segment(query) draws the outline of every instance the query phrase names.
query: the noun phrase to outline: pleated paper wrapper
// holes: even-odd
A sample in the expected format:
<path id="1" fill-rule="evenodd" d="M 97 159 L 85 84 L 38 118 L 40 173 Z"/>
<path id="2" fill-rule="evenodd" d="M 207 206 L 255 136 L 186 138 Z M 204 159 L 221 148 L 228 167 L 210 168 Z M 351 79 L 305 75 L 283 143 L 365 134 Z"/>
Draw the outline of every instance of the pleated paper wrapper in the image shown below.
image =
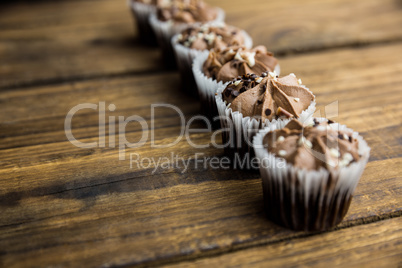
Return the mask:
<path id="1" fill-rule="evenodd" d="M 308 170 L 296 168 L 282 158 L 276 157 L 267 150 L 263 145 L 263 138 L 269 132 L 278 128 L 278 126 L 272 125 L 263 129 L 254 137 L 253 144 L 256 156 L 260 164 L 260 172 L 262 180 L 265 210 L 269 219 L 278 224 L 295 230 L 314 231 L 319 231 L 326 230 L 333 227 L 342 221 L 348 210 L 352 199 L 353 193 L 368 161 L 370 153 L 370 149 L 362 137 L 357 132 L 353 132 L 353 137 L 358 139 L 359 145 L 358 151 L 361 156 L 358 162 L 354 162 L 347 166 L 338 168 L 335 172 L 331 172 L 323 168 L 319 170 Z M 352 131 L 343 125 L 335 124 L 329 125 L 335 129 Z M 328 119 L 322 118 L 317 119 L 321 122 Z"/>

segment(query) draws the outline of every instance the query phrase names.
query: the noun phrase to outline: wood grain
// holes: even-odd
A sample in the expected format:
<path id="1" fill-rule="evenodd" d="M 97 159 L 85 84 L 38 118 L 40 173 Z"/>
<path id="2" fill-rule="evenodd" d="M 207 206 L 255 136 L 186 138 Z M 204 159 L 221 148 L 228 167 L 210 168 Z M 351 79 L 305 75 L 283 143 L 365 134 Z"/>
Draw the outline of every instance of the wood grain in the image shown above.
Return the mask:
<path id="1" fill-rule="evenodd" d="M 135 178 L 120 177 L 120 181 L 107 182 L 107 169 L 99 162 L 99 169 L 106 178 L 106 182 L 88 187 L 77 187 L 73 190 L 68 190 L 54 186 L 48 189 L 39 187 L 22 193 L 13 193 L 9 196 L 13 198 L 19 194 L 21 199 L 14 204 L 1 201 L 8 206 L 2 208 L 3 221 L 1 229 L 0 242 L 6 264 L 17 264 L 23 266 L 32 263 L 42 266 L 58 264 L 73 266 L 80 264 L 97 266 L 107 263 L 115 265 L 126 263 L 136 264 L 157 262 L 168 259 L 196 257 L 206 254 L 226 252 L 234 248 L 270 243 L 305 235 L 276 226 L 266 219 L 263 212 L 261 184 L 257 174 L 248 174 L 240 172 L 217 170 L 210 171 L 194 170 L 185 174 L 175 171 L 169 173 L 141 176 L 134 174 Z M 400 199 L 402 192 L 398 185 L 401 179 L 399 171 L 391 169 L 402 164 L 402 158 L 369 163 L 357 190 L 349 212 L 341 226 L 345 227 L 383 218 L 389 215 L 400 215 L 402 209 Z M 48 195 L 43 193 L 51 190 L 59 192 Z M 69 187 L 67 180 L 61 187 Z M 57 174 L 64 174 L 63 169 Z"/>
<path id="2" fill-rule="evenodd" d="M 166 264 L 177 266 L 316 266 L 401 267 L 402 180 L 402 103 L 402 65 L 398 55 L 402 55 L 402 2 L 393 0 L 375 1 L 317 0 L 256 1 L 228 1 L 210 2 L 223 8 L 227 13 L 227 22 L 245 28 L 258 44 L 263 44 L 278 53 L 283 74 L 296 73 L 317 96 L 318 110 L 317 115 L 328 116 L 360 132 L 372 148 L 370 160 L 356 190 L 349 212 L 338 228 L 322 233 L 296 232 L 282 228 L 268 221 L 263 211 L 261 183 L 258 172 L 203 167 L 196 157 L 223 157 L 223 150 L 210 147 L 203 149 L 192 148 L 184 138 L 169 149 L 153 148 L 149 141 L 142 147 L 125 149 L 126 160 L 120 162 L 118 148 L 110 148 L 107 135 L 105 147 L 84 149 L 76 147 L 67 140 L 64 130 L 64 119 L 70 109 L 79 103 L 114 104 L 117 110 L 106 112 L 106 124 L 109 116 L 142 116 L 150 126 L 151 120 L 150 104 L 167 103 L 178 106 L 188 120 L 199 112 L 199 102 L 181 92 L 177 72 L 165 70 L 161 63 L 158 49 L 140 45 L 129 10 L 124 1 L 101 0 L 97 1 L 44 1 L 11 3 L 0 8 L 0 267 L 79 267 L 152 266 Z M 87 109 L 77 113 L 73 120 L 73 134 L 82 142 L 99 142 L 98 111 Z M 173 110 L 158 110 L 155 117 L 155 142 L 159 145 L 173 142 L 180 131 L 179 119 Z M 129 154 L 137 154 L 142 158 L 170 158 L 173 153 L 189 161 L 187 168 L 171 159 L 167 168 L 157 168 L 153 162 L 144 168 L 130 163 Z M 134 143 L 143 135 L 139 124 L 127 124 L 126 138 Z M 194 133 L 189 136 L 196 144 L 209 144 L 212 133 Z M 339 115 L 331 117 L 330 109 L 337 108 Z M 112 136 L 117 145 L 120 136 Z M 197 121 L 192 127 L 203 127 Z"/>
<path id="3" fill-rule="evenodd" d="M 82 149 L 75 147 L 67 141 L 63 130 L 64 116 L 70 108 L 79 103 L 104 101 L 116 104 L 116 111 L 106 115 L 140 115 L 150 122 L 149 104 L 157 102 L 177 104 L 188 117 L 198 112 L 197 102 L 178 91 L 178 75 L 170 73 L 129 78 L 99 79 L 53 86 L 2 91 L 0 97 L 5 113 L 1 115 L 0 184 L 0 201 L 3 217 L 0 217 L 0 245 L 5 265 L 28 266 L 33 263 L 43 266 L 59 264 L 69 266 L 85 265 L 89 266 L 139 264 L 156 264 L 225 253 L 233 250 L 268 244 L 276 244 L 281 241 L 308 235 L 284 229 L 266 221 L 262 207 L 262 192 L 258 173 L 224 170 L 203 169 L 192 160 L 188 171 L 181 174 L 182 166 L 154 170 L 154 164 L 146 168 L 130 167 L 129 159 L 119 162 L 117 149 L 109 148 Z M 393 216 L 400 216 L 402 209 L 400 180 L 402 161 L 400 136 L 401 130 L 400 78 L 397 74 L 402 67 L 394 55 L 402 51 L 399 44 L 364 48 L 334 50 L 323 53 L 296 56 L 284 59 L 283 67 L 284 73 L 292 71 L 301 76 L 306 84 L 316 92 L 319 104 L 327 104 L 339 100 L 339 121 L 361 132 L 372 148 L 371 159 L 359 184 L 349 212 L 340 226 L 345 228 Z M 201 151 L 207 157 L 222 155 L 222 151 L 214 148 L 194 149 L 184 140 L 169 150 L 152 149 L 149 143 L 138 149 L 127 149 L 127 153 L 137 153 L 144 157 L 170 157 L 171 151 L 189 160 Z M 98 141 L 97 112 L 88 110 L 75 117 L 76 134 L 83 142 Z M 159 144 L 174 141 L 179 131 L 177 116 L 172 112 L 157 113 L 157 126 L 156 137 Z M 138 140 L 141 134 L 137 124 L 127 127 L 129 140 Z M 210 133 L 191 135 L 201 145 L 209 141 Z"/>
<path id="4" fill-rule="evenodd" d="M 0 21 L 0 49 L 2 57 L 0 68 L 1 87 L 14 86 L 21 84 L 56 82 L 71 79 L 79 79 L 89 76 L 111 76 L 123 73 L 139 73 L 149 71 L 160 70 L 161 63 L 158 50 L 140 45 L 133 24 L 130 11 L 124 1 L 71 1 L 60 2 L 36 2 L 33 9 L 31 3 L 3 7 L 1 11 L 4 15 Z"/>
<path id="5" fill-rule="evenodd" d="M 0 116 L 0 121 L 5 127 L 0 129 L 0 138 L 8 138 L 0 146 L 11 146 L 12 139 L 19 139 L 20 144 L 41 144 L 42 134 L 56 131 L 60 132 L 56 141 L 65 141 L 64 132 L 64 118 L 70 109 L 80 103 L 98 103 L 105 100 L 107 106 L 112 103 L 116 105 L 116 113 L 108 112 L 108 115 L 122 115 L 127 116 L 135 114 L 150 119 L 150 105 L 155 102 L 176 104 L 187 115 L 196 114 L 199 106 L 197 101 L 186 96 L 179 91 L 178 75 L 174 73 L 156 75 L 149 75 L 131 78 L 101 79 L 70 83 L 55 86 L 35 87 L 28 90 L 11 90 L 3 91 L 0 95 L 0 103 L 4 112 Z M 313 90 L 317 97 L 318 105 L 324 116 L 325 106 L 338 100 L 340 117 L 346 120 L 352 116 L 366 119 L 353 122 L 342 121 L 358 131 L 363 131 L 363 126 L 378 125 L 386 126 L 388 121 L 393 119 L 400 120 L 398 105 L 402 95 L 401 88 L 401 79 L 398 74 L 402 71 L 401 63 L 395 55 L 402 54 L 402 46 L 398 44 L 378 47 L 377 46 L 361 49 L 343 49 L 322 53 L 296 56 L 282 59 L 283 74 L 294 72 Z M 73 120 L 77 129 L 85 126 L 86 132 L 92 127 L 92 133 L 97 132 L 97 111 L 85 110 L 76 115 L 78 120 Z M 385 120 L 372 119 L 372 116 L 383 115 Z M 166 116 L 174 116 L 174 112 L 167 111 Z M 29 133 L 32 137 L 28 139 L 22 136 Z M 323 67 L 322 62 L 326 63 Z"/>
<path id="6" fill-rule="evenodd" d="M 124 1 L 103 0 L 94 2 L 89 0 L 66 2 L 36 2 L 32 8 L 32 3 L 2 6 L 0 13 L 0 51 L 1 55 L 0 70 L 0 88 L 82 79 L 86 78 L 159 71 L 163 70 L 158 49 L 141 46 L 138 41 L 129 10 Z M 342 0 L 317 1 L 313 0 L 303 1 L 289 0 L 272 2 L 253 0 L 247 2 L 224 0 L 212 3 L 220 6 L 227 12 L 227 22 L 245 28 L 254 39 L 254 43 L 266 45 L 270 50 L 282 54 L 297 51 L 313 51 L 328 48 L 375 43 L 384 43 L 402 39 L 400 28 L 402 21 L 402 6 L 400 1 L 390 0 L 379 1 L 373 0 L 346 1 Z"/>
<path id="7" fill-rule="evenodd" d="M 291 240 L 286 240 L 282 242 L 245 250 L 216 257 L 203 259 L 192 262 L 184 262 L 177 265 L 170 265 L 166 267 L 252 267 L 283 267 L 284 263 L 288 267 L 362 267 L 400 267 L 402 264 L 402 220 L 401 217 L 327 233 L 317 236 Z"/>
<path id="8" fill-rule="evenodd" d="M 95 266 L 108 263 L 115 265 L 126 263 L 148 263 L 173 258 L 196 256 L 217 252 L 226 252 L 234 248 L 269 243 L 306 235 L 281 228 L 266 220 L 263 212 L 260 180 L 242 172 L 235 175 L 230 171 L 193 171 L 190 175 L 177 172 L 152 176 L 138 176 L 134 178 L 76 189 L 71 191 L 53 188 L 61 192 L 44 196 L 44 189 L 38 188 L 22 193 L 20 202 L 2 208 L 3 221 L 1 229 L 0 242 L 6 264 L 16 264 L 24 266 L 30 263 L 45 266 L 57 264 L 73 266 L 80 264 Z M 402 209 L 400 199 L 401 193 L 398 183 L 401 179 L 400 172 L 388 168 L 402 165 L 401 159 L 370 162 L 366 170 L 346 219 L 340 226 L 348 226 L 362 223 L 391 215 L 399 215 Z M 107 171 L 100 167 L 105 176 Z"/>

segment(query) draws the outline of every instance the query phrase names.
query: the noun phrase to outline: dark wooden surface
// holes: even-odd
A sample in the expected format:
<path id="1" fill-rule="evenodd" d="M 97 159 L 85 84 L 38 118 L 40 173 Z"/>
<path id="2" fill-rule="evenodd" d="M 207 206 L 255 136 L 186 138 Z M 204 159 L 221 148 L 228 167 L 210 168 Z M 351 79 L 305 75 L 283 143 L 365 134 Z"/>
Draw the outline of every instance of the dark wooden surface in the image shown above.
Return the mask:
<path id="1" fill-rule="evenodd" d="M 106 115 L 123 116 L 140 115 L 150 123 L 150 104 L 155 103 L 170 103 L 178 106 L 188 118 L 199 113 L 199 102 L 179 91 L 179 75 L 175 72 L 162 69 L 158 49 L 140 46 L 129 11 L 124 1 L 96 0 L 2 4 L 0 9 L 0 264 L 5 267 L 75 267 L 82 266 L 97 267 L 143 265 L 202 266 L 256 266 L 269 267 L 300 266 L 330 266 L 400 267 L 402 263 L 401 245 L 402 177 L 402 75 L 402 1 L 280 1 L 272 2 L 251 0 L 245 7 L 242 1 L 220 1 L 215 3 L 226 10 L 228 22 L 245 28 L 254 39 L 254 44 L 264 44 L 277 53 L 284 74 L 295 72 L 316 94 L 320 114 L 324 116 L 325 106 L 338 101 L 340 114 L 335 119 L 361 133 L 372 148 L 371 156 L 345 220 L 334 230 L 316 234 L 290 231 L 270 223 L 263 214 L 261 183 L 258 173 L 239 171 L 195 168 L 193 163 L 185 174 L 175 167 L 153 172 L 154 166 L 143 168 L 131 167 L 127 155 L 138 152 L 142 157 L 169 157 L 171 152 L 190 159 L 200 152 L 209 157 L 223 155 L 222 150 L 212 148 L 194 149 L 184 139 L 168 151 L 152 148 L 149 142 L 140 148 L 126 150 L 127 160 L 119 161 L 117 148 L 78 149 L 67 140 L 64 130 L 64 119 L 70 109 L 79 103 L 113 103 L 118 108 Z M 83 142 L 98 141 L 98 113 L 92 110 L 82 110 L 73 118 L 73 134 Z M 156 142 L 160 144 L 174 141 L 181 129 L 175 112 L 167 111 L 156 115 Z M 138 124 L 128 124 L 126 136 L 129 141 L 138 140 L 142 134 Z M 190 136 L 199 144 L 208 143 L 211 133 L 195 133 Z"/>

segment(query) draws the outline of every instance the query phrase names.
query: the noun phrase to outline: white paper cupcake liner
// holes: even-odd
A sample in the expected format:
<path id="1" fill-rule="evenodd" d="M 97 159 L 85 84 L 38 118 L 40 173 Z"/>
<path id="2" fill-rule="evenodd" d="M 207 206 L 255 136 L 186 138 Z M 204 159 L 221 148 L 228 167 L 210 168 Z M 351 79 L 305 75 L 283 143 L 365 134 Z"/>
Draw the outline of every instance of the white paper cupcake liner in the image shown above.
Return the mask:
<path id="1" fill-rule="evenodd" d="M 199 55 L 203 53 L 209 53 L 209 50 L 198 50 L 189 48 L 182 45 L 177 42 L 179 34 L 176 34 L 171 40 L 173 48 L 175 53 L 177 65 L 182 78 L 182 82 L 185 90 L 189 92 L 192 96 L 200 96 L 197 89 L 197 85 L 195 81 L 192 69 L 194 59 Z M 248 48 L 251 48 L 253 44 L 252 38 L 244 31 L 242 31 L 245 41 L 244 45 Z M 214 23 L 207 23 L 211 25 L 214 25 Z M 213 99 L 213 103 L 215 102 Z"/>
<path id="2" fill-rule="evenodd" d="M 171 40 L 174 35 L 178 34 L 190 26 L 194 24 L 180 23 L 174 23 L 171 21 L 163 22 L 157 19 L 156 13 L 150 15 L 149 22 L 153 29 L 155 33 L 158 43 L 162 50 L 165 60 L 170 61 L 175 61 L 174 54 Z M 211 22 L 224 22 L 225 17 L 225 13 L 221 8 L 216 8 L 218 12 L 217 13 L 217 18 Z M 174 63 L 166 62 L 170 65 L 174 65 Z M 196 22 L 195 25 L 201 24 Z"/>
<path id="3" fill-rule="evenodd" d="M 353 132 L 353 137 L 357 138 L 359 145 L 358 151 L 361 156 L 360 160 L 345 167 L 341 167 L 337 172 L 332 173 L 325 169 L 309 171 L 296 168 L 281 158 L 276 157 L 264 148 L 263 141 L 264 136 L 269 132 L 279 128 L 275 125 L 270 125 L 262 130 L 254 137 L 253 144 L 256 156 L 259 161 L 263 188 L 265 209 L 268 217 L 275 222 L 292 229 L 310 231 L 329 229 L 342 221 L 347 212 L 355 189 L 366 165 L 368 161 L 370 153 L 370 149 L 362 137 L 357 132 Z M 330 125 L 335 129 L 352 131 L 343 125 L 335 124 Z M 320 118 L 320 122 L 328 119 Z"/>
<path id="4" fill-rule="evenodd" d="M 203 108 L 203 112 L 210 120 L 217 116 L 218 116 L 218 110 L 216 104 L 215 96 L 218 88 L 222 87 L 230 82 L 223 83 L 222 81 L 219 82 L 216 80 L 206 76 L 203 72 L 203 66 L 209 55 L 209 51 L 203 51 L 197 55 L 194 59 L 192 69 L 201 102 L 201 107 Z M 275 67 L 275 73 L 279 75 L 280 73 L 280 67 L 278 63 Z"/>
<path id="5" fill-rule="evenodd" d="M 223 144 L 225 144 L 225 153 L 230 156 L 235 157 L 237 153 L 239 157 L 243 157 L 248 156 L 252 157 L 254 154 L 252 139 L 260 129 L 267 128 L 283 128 L 291 119 L 275 119 L 271 121 L 258 119 L 249 117 L 243 117 L 243 114 L 237 111 L 233 111 L 222 99 L 222 93 L 226 86 L 222 85 L 218 89 L 215 96 L 215 100 L 219 115 L 222 129 L 229 130 L 222 132 L 222 136 Z M 312 117 L 315 111 L 316 105 L 315 101 L 312 101 L 307 109 L 303 111 L 297 119 L 301 122 L 308 122 Z"/>
<path id="6" fill-rule="evenodd" d="M 152 5 L 145 4 L 138 2 L 130 1 L 130 0 L 127 2 L 131 9 L 134 18 L 135 18 L 140 38 L 140 40 L 144 42 L 150 44 L 155 45 L 157 44 L 155 35 L 153 30 L 149 22 L 149 18 L 151 14 L 156 14 L 156 7 Z"/>

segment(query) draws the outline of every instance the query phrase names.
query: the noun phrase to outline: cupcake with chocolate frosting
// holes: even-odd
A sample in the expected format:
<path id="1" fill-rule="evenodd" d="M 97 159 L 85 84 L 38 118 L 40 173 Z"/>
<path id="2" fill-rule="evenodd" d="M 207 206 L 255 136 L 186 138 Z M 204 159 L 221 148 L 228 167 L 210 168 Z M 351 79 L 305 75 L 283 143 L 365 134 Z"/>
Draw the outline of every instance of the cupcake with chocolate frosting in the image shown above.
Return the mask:
<path id="1" fill-rule="evenodd" d="M 251 49 L 252 42 L 251 38 L 242 30 L 234 26 L 228 25 L 223 22 L 217 23 L 210 23 L 188 28 L 184 30 L 179 34 L 176 37 L 175 43 L 179 44 L 190 49 L 199 51 L 212 50 L 222 50 L 230 46 L 244 46 Z"/>
<path id="2" fill-rule="evenodd" d="M 211 118 L 217 116 L 217 110 L 215 102 L 215 96 L 216 90 L 236 78 L 250 73 L 258 75 L 268 72 L 274 72 L 279 75 L 280 70 L 278 62 L 271 52 L 268 51 L 265 46 L 259 46 L 249 49 L 243 46 L 233 46 L 215 51 L 205 52 L 195 58 L 193 66 L 193 72 L 201 99 L 207 115 Z"/>
<path id="3" fill-rule="evenodd" d="M 348 210 L 356 186 L 368 161 L 370 149 L 361 136 L 344 126 L 323 118 L 312 120 L 310 125 L 305 126 L 296 120 L 290 121 L 284 128 L 280 129 L 273 125 L 261 130 L 254 138 L 253 145 L 260 164 L 260 172 L 262 177 L 265 209 L 268 217 L 273 221 L 283 226 L 293 229 L 311 231 L 328 229 L 341 222 Z"/>
<path id="4" fill-rule="evenodd" d="M 274 72 L 263 72 L 260 76 L 253 74 L 249 74 L 237 77 L 226 85 L 217 90 L 216 103 L 220 115 L 222 128 L 231 130 L 223 133 L 223 143 L 226 144 L 225 151 L 228 155 L 233 157 L 236 153 L 244 157 L 246 154 L 253 155 L 252 144 L 252 138 L 260 129 L 270 125 L 278 125 L 282 126 L 290 120 L 294 118 L 304 122 L 311 118 L 315 110 L 315 97 L 309 89 L 303 85 L 301 79 L 299 79 L 293 74 L 282 77 L 277 76 Z"/>
<path id="5" fill-rule="evenodd" d="M 224 22 L 224 12 L 222 9 L 215 7 L 211 7 L 201 0 L 171 0 L 170 4 L 163 7 L 158 7 L 156 14 L 152 14 L 149 19 L 149 21 L 157 37 L 158 42 L 163 51 L 163 53 L 166 63 L 171 66 L 175 65 L 174 53 L 171 42 L 172 37 L 190 26 L 210 22 Z"/>
<path id="6" fill-rule="evenodd" d="M 237 47 L 231 47 L 221 50 L 215 51 L 211 51 L 203 65 L 203 72 L 206 77 L 219 81 L 228 82 L 235 78 L 249 73 L 260 74 L 264 72 L 271 72 L 275 71 L 279 74 L 277 67 L 278 63 L 277 59 L 273 57 L 273 54 L 267 50 L 265 46 L 260 46 L 250 49 L 239 46 Z"/>
<path id="7" fill-rule="evenodd" d="M 190 24 L 198 22 L 206 23 L 212 21 L 216 19 L 218 15 L 218 10 L 208 5 L 204 2 L 199 0 L 185 0 L 177 1 L 179 0 L 170 1 L 170 5 L 166 5 L 158 7 L 157 14 L 157 19 L 163 22 L 171 21 L 174 23 L 183 23 Z"/>
<path id="8" fill-rule="evenodd" d="M 203 52 L 211 50 L 222 50 L 229 46 L 244 46 L 248 48 L 252 48 L 252 39 L 246 32 L 236 27 L 228 25 L 222 22 L 217 23 L 210 23 L 197 26 L 193 26 L 186 29 L 172 38 L 172 45 L 174 49 L 179 69 L 182 79 L 183 89 L 192 94 L 198 96 L 197 88 L 192 71 L 192 66 L 194 58 Z"/>

